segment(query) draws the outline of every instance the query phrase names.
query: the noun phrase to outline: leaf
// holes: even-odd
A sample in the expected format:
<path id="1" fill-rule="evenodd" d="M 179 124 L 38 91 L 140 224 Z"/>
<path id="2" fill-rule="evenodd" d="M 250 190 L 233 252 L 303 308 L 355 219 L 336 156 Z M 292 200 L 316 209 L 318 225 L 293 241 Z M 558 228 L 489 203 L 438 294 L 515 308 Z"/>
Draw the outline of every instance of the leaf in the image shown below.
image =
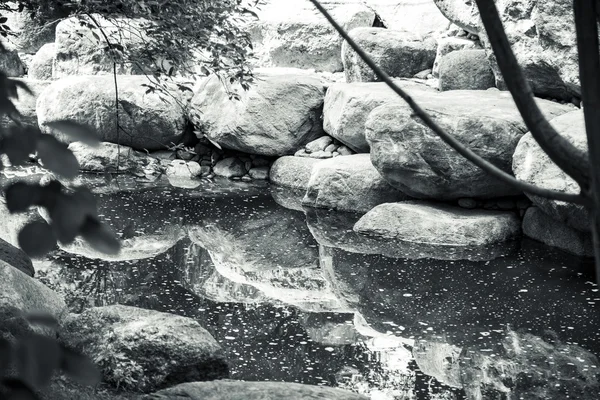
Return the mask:
<path id="1" fill-rule="evenodd" d="M 70 196 L 63 194 L 58 195 L 55 203 L 53 207 L 48 209 L 49 213 L 56 236 L 60 242 L 65 244 L 73 242 L 73 241 L 78 234 L 86 219 L 87 215 L 87 210 L 77 200 Z"/>
<path id="2" fill-rule="evenodd" d="M 69 150 L 66 145 L 50 135 L 42 135 L 38 142 L 37 149 L 39 157 L 43 163 L 44 167 L 55 173 L 68 179 L 72 179 L 76 177 L 79 171 L 79 164 L 73 153 Z"/>
<path id="3" fill-rule="evenodd" d="M 105 224 L 101 224 L 97 219 L 88 217 L 85 222 L 81 230 L 81 235 L 92 247 L 98 251 L 106 254 L 115 255 L 120 252 L 121 244 L 114 234 Z"/>
<path id="4" fill-rule="evenodd" d="M 29 155 L 35 152 L 36 148 L 36 143 L 39 136 L 39 131 L 31 128 L 23 128 L 15 126 L 12 126 L 7 135 L 2 141 L 2 150 L 6 153 L 12 165 L 20 165 L 29 160 Z"/>
<path id="5" fill-rule="evenodd" d="M 38 400 L 38 396 L 33 392 L 31 388 L 27 386 L 24 382 L 13 378 L 7 378 L 0 381 L 0 388 L 4 387 L 7 389 L 6 400 Z"/>
<path id="6" fill-rule="evenodd" d="M 18 375 L 25 383 L 33 387 L 40 387 L 48 384 L 55 372 L 59 369 L 61 360 L 61 353 L 59 343 L 54 339 L 46 336 L 34 334 L 21 339 L 18 343 L 15 355 L 15 363 Z"/>
<path id="7" fill-rule="evenodd" d="M 101 373 L 94 363 L 87 357 L 72 350 L 64 346 L 61 346 L 62 356 L 61 369 L 71 378 L 84 385 L 95 385 L 99 383 L 101 379 Z"/>
<path id="8" fill-rule="evenodd" d="M 12 363 L 13 355 L 13 350 L 10 342 L 4 338 L 0 338 L 0 376 L 5 376 L 10 367 Z"/>
<path id="9" fill-rule="evenodd" d="M 31 257 L 37 257 L 45 255 L 56 247 L 56 239 L 50 226 L 44 221 L 34 221 L 24 226 L 18 234 L 18 241 L 20 248 Z"/>
<path id="10" fill-rule="evenodd" d="M 91 147 L 99 147 L 100 142 L 96 133 L 92 128 L 84 124 L 82 124 L 69 120 L 57 120 L 59 121 L 46 122 L 45 126 L 64 134 L 74 141 L 79 141 Z"/>
<path id="11" fill-rule="evenodd" d="M 6 206 L 11 213 L 27 211 L 32 206 L 39 204 L 43 191 L 38 185 L 30 184 L 23 182 L 16 182 L 8 187 L 5 192 L 6 202 Z"/>

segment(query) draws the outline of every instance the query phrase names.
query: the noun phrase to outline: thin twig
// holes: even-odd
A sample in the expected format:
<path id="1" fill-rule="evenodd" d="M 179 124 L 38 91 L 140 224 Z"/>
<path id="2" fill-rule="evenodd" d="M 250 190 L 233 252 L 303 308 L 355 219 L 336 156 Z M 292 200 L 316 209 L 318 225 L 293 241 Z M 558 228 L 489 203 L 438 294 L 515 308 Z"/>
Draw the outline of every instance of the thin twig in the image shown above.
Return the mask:
<path id="1" fill-rule="evenodd" d="M 524 192 L 541 197 L 579 204 L 585 205 L 589 205 L 589 199 L 582 194 L 570 194 L 538 187 L 534 185 L 519 180 L 485 160 L 471 150 L 465 147 L 453 137 L 447 133 L 402 89 L 383 71 L 331 16 L 318 0 L 310 0 L 315 6 L 360 57 L 373 71 L 378 78 L 382 81 L 404 100 L 405 100 L 417 116 L 446 143 L 468 160 L 494 177 Z"/>
<path id="2" fill-rule="evenodd" d="M 556 131 L 543 115 L 536 103 L 530 86 L 512 50 L 504 29 L 494 1 L 488 0 L 476 0 L 480 15 L 497 62 L 508 89 L 512 95 L 516 105 L 520 112 L 528 129 L 540 146 L 553 162 L 578 183 L 584 192 L 589 188 L 590 181 L 589 164 L 587 154 L 573 145 Z"/>

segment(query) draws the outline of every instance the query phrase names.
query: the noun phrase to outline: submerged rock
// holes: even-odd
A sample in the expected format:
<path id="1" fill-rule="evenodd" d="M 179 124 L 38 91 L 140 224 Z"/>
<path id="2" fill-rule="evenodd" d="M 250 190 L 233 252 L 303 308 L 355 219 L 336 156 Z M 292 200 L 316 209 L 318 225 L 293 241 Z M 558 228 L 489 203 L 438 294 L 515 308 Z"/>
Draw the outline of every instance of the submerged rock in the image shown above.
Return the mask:
<path id="1" fill-rule="evenodd" d="M 359 154 L 355 155 L 338 157 L 318 163 L 312 170 L 303 204 L 308 207 L 323 208 L 354 212 L 367 212 L 377 205 L 388 202 L 401 201 L 409 199 L 405 194 L 392 187 L 383 179 L 372 165 L 368 154 Z"/>
<path id="2" fill-rule="evenodd" d="M 290 156 L 284 156 L 275 161 L 271 168 L 269 178 L 273 184 L 285 187 L 300 189 L 306 189 L 312 173 L 313 167 L 322 161 L 314 158 L 306 158 Z"/>
<path id="3" fill-rule="evenodd" d="M 547 215 L 537 207 L 530 207 L 524 215 L 523 224 L 523 233 L 529 237 L 550 246 L 559 248 L 570 253 L 580 256 L 593 257 L 594 251 L 592 237 L 591 233 L 579 231 L 560 222 Z"/>
<path id="4" fill-rule="evenodd" d="M 405 103 L 383 104 L 370 113 L 366 125 L 366 136 L 371 148 L 371 160 L 379 172 L 391 185 L 416 198 L 443 200 L 451 200 L 463 197 L 489 198 L 519 194 L 513 187 L 492 177 L 457 153 L 423 123 Z M 411 96 L 443 129 L 480 156 L 510 174 L 513 154 L 519 140 L 526 132 L 526 127 L 510 94 L 497 91 L 476 91 L 460 90 L 437 93 L 408 90 Z M 569 112 L 573 108 L 538 98 L 537 102 L 548 119 Z"/>
<path id="5" fill-rule="evenodd" d="M 401 104 L 403 100 L 398 97 L 385 83 L 373 83 L 356 82 L 352 83 L 334 83 L 328 88 L 325 98 L 323 120 L 324 130 L 330 135 L 359 153 L 368 153 L 370 148 L 365 138 L 365 124 L 370 113 L 379 106 L 386 103 Z M 397 82 L 412 95 L 416 92 L 435 93 L 436 90 L 428 86 L 408 81 L 402 80 Z"/>
<path id="6" fill-rule="evenodd" d="M 305 400 L 321 399 L 334 400 L 368 400 L 366 396 L 339 389 L 322 386 L 305 385 L 297 383 L 283 382 L 251 382 L 222 380 L 220 381 L 199 383 L 199 382 L 183 384 L 146 396 L 144 400 L 163 400 L 179 398 L 193 400 L 280 400 L 284 399 Z"/>
<path id="7" fill-rule="evenodd" d="M 421 71 L 432 67 L 435 57 L 435 40 L 431 39 L 425 40 L 417 34 L 407 31 L 366 27 L 353 29 L 349 33 L 351 37 L 376 63 L 382 70 L 392 77 L 402 77 L 409 78 Z M 345 42 L 342 46 L 342 52 L 346 82 L 370 82 L 379 80 L 369 66 Z"/>
<path id="8" fill-rule="evenodd" d="M 516 239 L 520 233 L 520 221 L 514 213 L 477 210 L 466 210 L 458 207 L 418 201 L 406 201 L 406 202 L 382 204 L 374 208 L 362 217 L 354 226 L 354 230 L 361 235 L 394 240 L 405 251 L 404 258 L 462 259 L 474 253 L 484 259 L 487 248 L 496 247 L 507 241 Z"/>
<path id="9" fill-rule="evenodd" d="M 318 75 L 298 70 L 275 68 L 256 70 L 256 82 L 246 91 L 236 84 L 233 86 L 225 85 L 216 75 L 200 83 L 191 102 L 190 118 L 195 125 L 214 141 L 223 147 L 251 154 L 270 156 L 281 156 L 292 153 L 314 139 L 322 135 L 321 117 L 325 88 Z M 232 93 L 238 94 L 239 98 L 231 98 Z"/>
<path id="10" fill-rule="evenodd" d="M 576 194 L 580 192 L 579 185 L 555 164 L 536 142 L 531 133 L 526 133 L 519 142 L 514 153 L 512 166 L 515 176 L 519 179 L 537 186 L 562 192 Z M 566 224 L 571 227 L 584 232 L 590 232 L 590 214 L 583 206 L 565 202 L 546 199 L 541 197 L 528 195 L 532 202 L 546 214 L 557 220 Z M 551 125 L 556 129 L 558 133 L 580 150 L 587 152 L 588 148 L 583 110 L 576 110 L 550 120 Z"/>
<path id="11" fill-rule="evenodd" d="M 193 319 L 134 307 L 116 305 L 111 306 L 91 308 L 78 315 L 72 313 L 65 321 L 60 332 L 60 340 L 68 346 L 82 352 L 95 360 L 101 369 L 105 380 L 124 388 L 147 392 L 184 382 L 208 380 L 223 378 L 228 376 L 228 369 L 221 347 L 210 334 Z M 130 376 L 124 376 L 119 363 L 128 363 Z"/>
<path id="12" fill-rule="evenodd" d="M 313 5 L 301 0 L 289 0 L 282 2 L 275 0 L 271 0 L 259 10 L 259 20 L 250 26 L 250 31 L 254 50 L 258 58 L 257 64 L 262 67 L 292 67 L 306 69 L 314 69 L 318 71 L 338 72 L 343 70 L 341 54 L 342 39 L 335 30 Z M 372 11 L 359 1 L 346 1 L 342 3 L 335 1 L 327 1 L 321 2 L 339 24 L 347 31 L 357 27 L 371 27 L 376 15 Z"/>
<path id="13" fill-rule="evenodd" d="M 119 89 L 119 130 L 115 129 L 117 125 L 115 107 L 114 82 L 112 76 L 91 76 L 71 77 L 52 82 L 40 96 L 37 102 L 37 113 L 40 129 L 45 133 L 56 134 L 46 123 L 64 120 L 83 124 L 95 131 L 101 141 L 116 143 L 139 150 L 158 150 L 179 142 L 183 134 L 186 122 L 183 109 L 176 100 L 163 98 L 159 93 L 147 93 L 147 88 L 141 85 L 149 83 L 145 76 L 128 76 L 122 75 L 117 77 Z M 180 103 L 184 103 L 183 94 L 175 88 L 170 92 Z"/>

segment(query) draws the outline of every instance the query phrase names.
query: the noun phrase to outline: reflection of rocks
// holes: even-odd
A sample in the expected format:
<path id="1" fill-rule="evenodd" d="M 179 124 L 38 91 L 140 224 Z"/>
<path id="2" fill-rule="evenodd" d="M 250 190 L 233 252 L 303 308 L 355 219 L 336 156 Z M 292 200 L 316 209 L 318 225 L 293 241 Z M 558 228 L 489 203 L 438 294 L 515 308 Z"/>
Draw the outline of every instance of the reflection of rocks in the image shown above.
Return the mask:
<path id="1" fill-rule="evenodd" d="M 305 328 L 308 335 L 312 340 L 323 345 L 338 346 L 357 343 L 361 336 L 354 327 L 352 314 L 311 313 L 304 316 L 301 321 L 302 326 Z"/>
<path id="2" fill-rule="evenodd" d="M 317 399 L 340 400 L 368 400 L 367 397 L 344 390 L 321 386 L 316 386 L 285 382 L 248 382 L 223 380 L 214 382 L 198 383 L 198 382 L 179 385 L 154 394 L 145 398 L 147 400 L 165 400 L 179 398 L 193 400 L 276 400 L 285 399 L 306 400 Z"/>
<path id="3" fill-rule="evenodd" d="M 435 377 L 440 382 L 452 387 L 462 388 L 462 383 L 460 373 L 459 358 L 462 348 L 446 343 L 421 340 L 417 342 L 413 348 L 412 354 L 420 370 L 427 375 Z"/>
<path id="4" fill-rule="evenodd" d="M 273 199 L 276 203 L 282 207 L 292 210 L 303 212 L 304 210 L 302 205 L 302 201 L 305 195 L 305 190 L 303 189 L 286 188 L 281 186 L 271 185 L 270 188 L 271 195 Z"/>
<path id="5" fill-rule="evenodd" d="M 450 261 L 393 259 L 377 255 L 356 254 L 333 248 L 330 255 L 336 288 L 342 285 L 344 297 L 354 309 L 360 312 L 372 327 L 380 332 L 390 331 L 405 337 L 413 335 L 417 338 L 446 334 L 451 343 L 460 346 L 471 344 L 493 348 L 498 341 L 498 333 L 508 324 L 517 329 L 529 329 L 532 334 L 553 330 L 565 341 L 574 342 L 593 348 L 597 347 L 596 338 L 590 334 L 600 322 L 599 313 L 592 298 L 596 298 L 595 288 L 571 277 L 569 261 L 556 254 L 540 253 L 533 255 L 531 260 L 540 260 L 542 255 L 547 257 L 543 272 L 528 258 L 504 257 L 483 264 L 469 261 Z"/>

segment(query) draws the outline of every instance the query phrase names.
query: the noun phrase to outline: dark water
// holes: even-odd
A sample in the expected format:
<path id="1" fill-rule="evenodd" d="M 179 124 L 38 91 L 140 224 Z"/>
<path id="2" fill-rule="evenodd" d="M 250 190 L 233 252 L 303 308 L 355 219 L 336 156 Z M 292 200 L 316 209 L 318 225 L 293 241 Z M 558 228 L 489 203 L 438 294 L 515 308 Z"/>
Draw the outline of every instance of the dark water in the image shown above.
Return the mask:
<path id="1" fill-rule="evenodd" d="M 119 190 L 114 183 L 98 192 L 101 214 L 124 239 L 125 247 L 119 259 L 104 260 L 82 245 L 71 246 L 36 264 L 41 279 L 63 293 L 74 311 L 97 305 L 122 303 L 196 318 L 221 343 L 228 355 L 233 379 L 290 381 L 343 387 L 370 395 L 372 399 L 597 399 L 600 392 L 597 355 L 600 349 L 599 292 L 586 273 L 590 265 L 527 241 L 473 256 L 479 261 L 454 260 L 406 259 L 393 243 L 374 243 L 351 233 L 358 215 L 302 210 L 296 195 L 262 185 L 206 182 L 194 189 L 180 189 L 165 185 L 144 186 L 123 184 Z"/>

